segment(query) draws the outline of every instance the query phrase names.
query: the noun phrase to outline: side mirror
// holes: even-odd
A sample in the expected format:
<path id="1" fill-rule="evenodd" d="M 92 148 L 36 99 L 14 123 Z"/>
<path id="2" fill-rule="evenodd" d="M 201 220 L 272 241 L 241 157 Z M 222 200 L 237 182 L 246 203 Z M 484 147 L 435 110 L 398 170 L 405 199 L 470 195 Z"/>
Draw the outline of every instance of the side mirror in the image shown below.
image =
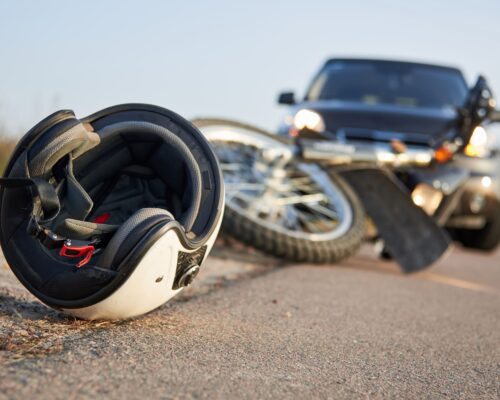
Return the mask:
<path id="1" fill-rule="evenodd" d="M 479 123 L 484 120 L 491 117 L 495 110 L 495 106 L 496 104 L 491 90 L 486 80 L 483 76 L 479 76 L 475 84 L 470 90 L 467 105 L 471 113 L 472 119 Z"/>
<path id="2" fill-rule="evenodd" d="M 294 105 L 295 103 L 295 97 L 294 92 L 282 92 L 284 93 L 280 93 L 278 97 L 278 104 L 289 105 Z"/>

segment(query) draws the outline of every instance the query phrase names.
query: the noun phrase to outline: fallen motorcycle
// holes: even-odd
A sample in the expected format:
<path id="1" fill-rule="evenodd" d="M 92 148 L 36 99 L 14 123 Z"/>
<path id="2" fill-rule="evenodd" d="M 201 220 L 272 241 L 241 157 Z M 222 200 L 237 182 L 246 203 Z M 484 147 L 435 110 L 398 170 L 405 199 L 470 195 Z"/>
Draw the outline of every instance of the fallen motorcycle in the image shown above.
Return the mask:
<path id="1" fill-rule="evenodd" d="M 400 177 L 408 170 L 422 170 L 445 164 L 468 143 L 475 127 L 488 118 L 492 118 L 492 101 L 485 82 L 481 78 L 472 90 L 460 117 L 461 129 L 435 146 L 408 146 L 397 140 L 384 145 L 374 142 L 340 142 L 299 136 L 295 138 L 278 136 L 247 124 L 219 119 L 198 119 L 193 121 L 212 144 L 221 164 L 226 186 L 226 212 L 223 225 L 227 232 L 244 242 L 265 251 L 293 261 L 330 263 L 338 261 L 355 253 L 363 239 L 365 211 L 373 221 L 390 255 L 398 261 L 404 271 L 411 272 L 430 266 L 444 254 L 451 244 L 451 238 L 427 210 L 417 205 Z M 442 198 L 447 196 L 445 188 L 458 188 L 463 181 L 464 171 L 440 175 Z"/>
<path id="2" fill-rule="evenodd" d="M 255 127 L 233 121 L 217 119 L 199 119 L 192 121 L 202 132 L 213 146 L 222 168 L 226 191 L 226 207 L 223 225 L 227 232 L 245 243 L 277 256 L 293 261 L 321 263 L 337 262 L 357 251 L 363 238 L 365 218 L 363 207 L 358 197 L 341 176 L 323 169 L 316 163 L 308 163 L 298 157 L 297 149 L 288 138 L 282 138 Z"/>

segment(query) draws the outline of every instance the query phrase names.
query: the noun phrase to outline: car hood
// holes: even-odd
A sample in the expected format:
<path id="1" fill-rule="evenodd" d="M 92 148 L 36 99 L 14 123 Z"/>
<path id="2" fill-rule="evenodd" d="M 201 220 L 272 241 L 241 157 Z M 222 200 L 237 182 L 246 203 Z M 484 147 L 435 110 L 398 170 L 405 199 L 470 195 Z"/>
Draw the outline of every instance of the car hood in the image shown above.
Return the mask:
<path id="1" fill-rule="evenodd" d="M 458 114 L 456 110 L 450 109 L 413 108 L 394 105 L 374 105 L 355 102 L 333 101 L 324 101 L 320 102 L 303 103 L 300 108 L 312 109 L 322 115 L 328 136 L 353 138 L 372 140 L 388 140 L 397 139 L 407 142 L 422 143 L 434 143 L 440 141 L 458 127 Z"/>

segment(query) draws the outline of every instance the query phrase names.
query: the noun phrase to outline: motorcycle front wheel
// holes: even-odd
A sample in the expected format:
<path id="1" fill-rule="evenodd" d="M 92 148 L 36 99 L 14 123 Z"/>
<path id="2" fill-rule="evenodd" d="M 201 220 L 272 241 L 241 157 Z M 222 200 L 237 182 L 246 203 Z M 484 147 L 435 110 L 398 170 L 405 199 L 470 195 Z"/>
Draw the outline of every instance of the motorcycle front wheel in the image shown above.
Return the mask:
<path id="1" fill-rule="evenodd" d="M 360 201 L 348 184 L 338 175 L 326 171 L 316 164 L 303 163 L 293 155 L 293 147 L 287 139 L 271 134 L 252 126 L 232 121 L 217 119 L 198 119 L 192 121 L 208 139 L 217 154 L 223 172 L 226 192 L 225 213 L 222 226 L 225 232 L 245 243 L 273 255 L 295 262 L 334 263 L 352 255 L 358 250 L 364 235 L 365 214 Z"/>

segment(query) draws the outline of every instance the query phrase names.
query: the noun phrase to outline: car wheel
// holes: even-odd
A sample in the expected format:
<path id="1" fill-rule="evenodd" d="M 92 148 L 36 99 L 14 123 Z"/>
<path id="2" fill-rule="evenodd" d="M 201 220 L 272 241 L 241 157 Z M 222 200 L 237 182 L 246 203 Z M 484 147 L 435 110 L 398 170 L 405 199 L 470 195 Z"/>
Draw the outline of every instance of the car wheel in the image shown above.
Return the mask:
<path id="1" fill-rule="evenodd" d="M 458 241 L 466 247 L 487 251 L 491 251 L 496 248 L 500 241 L 500 204 L 499 204 L 495 213 L 486 223 L 484 227 L 480 229 L 459 229 L 455 230 L 455 234 Z"/>

